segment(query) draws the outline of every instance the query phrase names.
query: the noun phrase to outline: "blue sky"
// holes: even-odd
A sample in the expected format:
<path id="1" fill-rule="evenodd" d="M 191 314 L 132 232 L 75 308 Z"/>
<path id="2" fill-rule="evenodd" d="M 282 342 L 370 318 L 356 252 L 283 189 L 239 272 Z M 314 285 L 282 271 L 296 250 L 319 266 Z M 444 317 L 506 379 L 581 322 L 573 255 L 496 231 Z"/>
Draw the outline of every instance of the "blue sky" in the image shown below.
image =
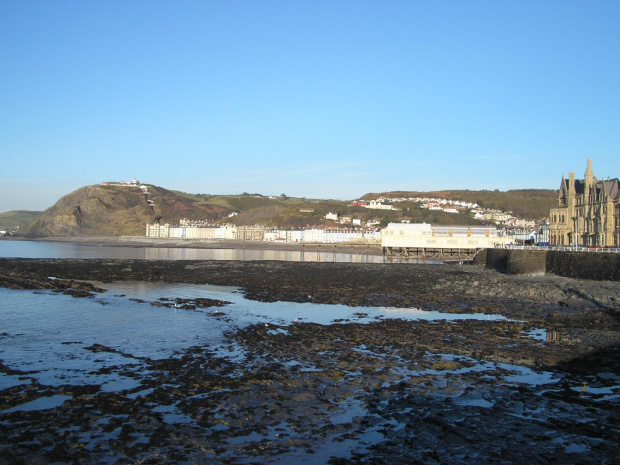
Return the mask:
<path id="1" fill-rule="evenodd" d="M 343 0 L 255 1 L 101 1 L 7 0 L 0 3 L 0 210 L 45 209 L 76 188 L 105 181 L 138 179 L 143 182 L 192 193 L 235 194 L 242 192 L 350 200 L 369 192 L 400 190 L 558 188 L 562 174 L 574 170 L 580 178 L 590 157 L 597 177 L 620 177 L 620 3 L 616 1 L 347 1 Z"/>

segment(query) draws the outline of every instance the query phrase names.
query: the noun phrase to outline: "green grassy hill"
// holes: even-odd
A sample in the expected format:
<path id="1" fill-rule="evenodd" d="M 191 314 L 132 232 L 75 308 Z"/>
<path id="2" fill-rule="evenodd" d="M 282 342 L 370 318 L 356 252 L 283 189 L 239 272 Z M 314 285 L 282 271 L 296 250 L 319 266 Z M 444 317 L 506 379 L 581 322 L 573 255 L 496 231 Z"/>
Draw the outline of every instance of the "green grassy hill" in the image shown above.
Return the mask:
<path id="1" fill-rule="evenodd" d="M 8 230 L 15 231 L 20 229 L 24 227 L 27 223 L 31 222 L 39 216 L 43 212 L 37 211 L 18 210 L 0 213 L 0 230 Z"/>

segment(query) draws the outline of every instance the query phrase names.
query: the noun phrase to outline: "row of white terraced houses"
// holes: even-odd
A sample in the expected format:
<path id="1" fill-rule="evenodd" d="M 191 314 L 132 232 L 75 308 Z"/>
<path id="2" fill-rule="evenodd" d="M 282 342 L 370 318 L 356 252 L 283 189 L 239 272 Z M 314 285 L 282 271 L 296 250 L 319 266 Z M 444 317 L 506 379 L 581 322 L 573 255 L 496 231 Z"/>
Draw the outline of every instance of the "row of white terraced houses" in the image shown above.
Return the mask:
<path id="1" fill-rule="evenodd" d="M 241 226 L 227 225 L 218 227 L 173 225 L 146 224 L 146 236 L 154 238 L 198 239 L 211 240 L 226 239 L 283 242 L 330 243 L 365 243 L 380 244 L 385 247 L 426 248 L 481 248 L 503 246 L 513 239 L 500 235 L 495 227 L 435 226 L 426 223 L 418 224 L 390 223 L 386 229 L 342 228 L 275 229 L 262 226 Z"/>
<path id="2" fill-rule="evenodd" d="M 146 237 L 159 238 L 220 240 L 226 239 L 283 242 L 304 242 L 319 243 L 360 242 L 381 243 L 381 230 L 365 228 L 337 228 L 285 229 L 278 229 L 261 226 L 236 226 L 232 225 L 214 226 L 195 226 L 160 224 L 146 224 Z"/>

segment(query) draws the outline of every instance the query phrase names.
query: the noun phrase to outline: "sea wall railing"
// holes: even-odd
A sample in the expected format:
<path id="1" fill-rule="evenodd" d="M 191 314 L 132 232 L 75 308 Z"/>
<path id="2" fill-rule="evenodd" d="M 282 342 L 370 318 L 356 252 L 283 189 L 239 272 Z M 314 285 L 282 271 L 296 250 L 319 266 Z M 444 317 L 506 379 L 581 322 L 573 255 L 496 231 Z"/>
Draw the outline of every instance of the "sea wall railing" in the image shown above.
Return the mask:
<path id="1" fill-rule="evenodd" d="M 548 246 L 526 245 L 509 244 L 505 246 L 506 249 L 517 250 L 525 250 L 556 251 L 574 251 L 579 252 L 602 253 L 620 253 L 620 247 L 596 247 L 574 246 Z"/>

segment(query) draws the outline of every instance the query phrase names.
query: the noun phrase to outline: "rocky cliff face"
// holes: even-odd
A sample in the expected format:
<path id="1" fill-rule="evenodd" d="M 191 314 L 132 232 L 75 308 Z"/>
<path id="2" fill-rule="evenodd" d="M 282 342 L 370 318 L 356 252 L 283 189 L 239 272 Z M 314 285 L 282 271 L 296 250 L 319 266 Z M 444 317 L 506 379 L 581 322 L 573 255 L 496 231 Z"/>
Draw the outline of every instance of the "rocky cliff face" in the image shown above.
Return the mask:
<path id="1" fill-rule="evenodd" d="M 103 185 L 93 185 L 81 188 L 63 197 L 54 205 L 41 214 L 36 220 L 25 227 L 22 235 L 29 237 L 54 237 L 143 235 L 146 223 L 152 223 L 159 219 L 163 223 L 174 223 L 183 218 L 204 219 L 219 212 L 217 207 L 198 204 L 194 201 L 179 196 L 165 189 L 148 185 L 146 193 L 137 186 Z"/>

